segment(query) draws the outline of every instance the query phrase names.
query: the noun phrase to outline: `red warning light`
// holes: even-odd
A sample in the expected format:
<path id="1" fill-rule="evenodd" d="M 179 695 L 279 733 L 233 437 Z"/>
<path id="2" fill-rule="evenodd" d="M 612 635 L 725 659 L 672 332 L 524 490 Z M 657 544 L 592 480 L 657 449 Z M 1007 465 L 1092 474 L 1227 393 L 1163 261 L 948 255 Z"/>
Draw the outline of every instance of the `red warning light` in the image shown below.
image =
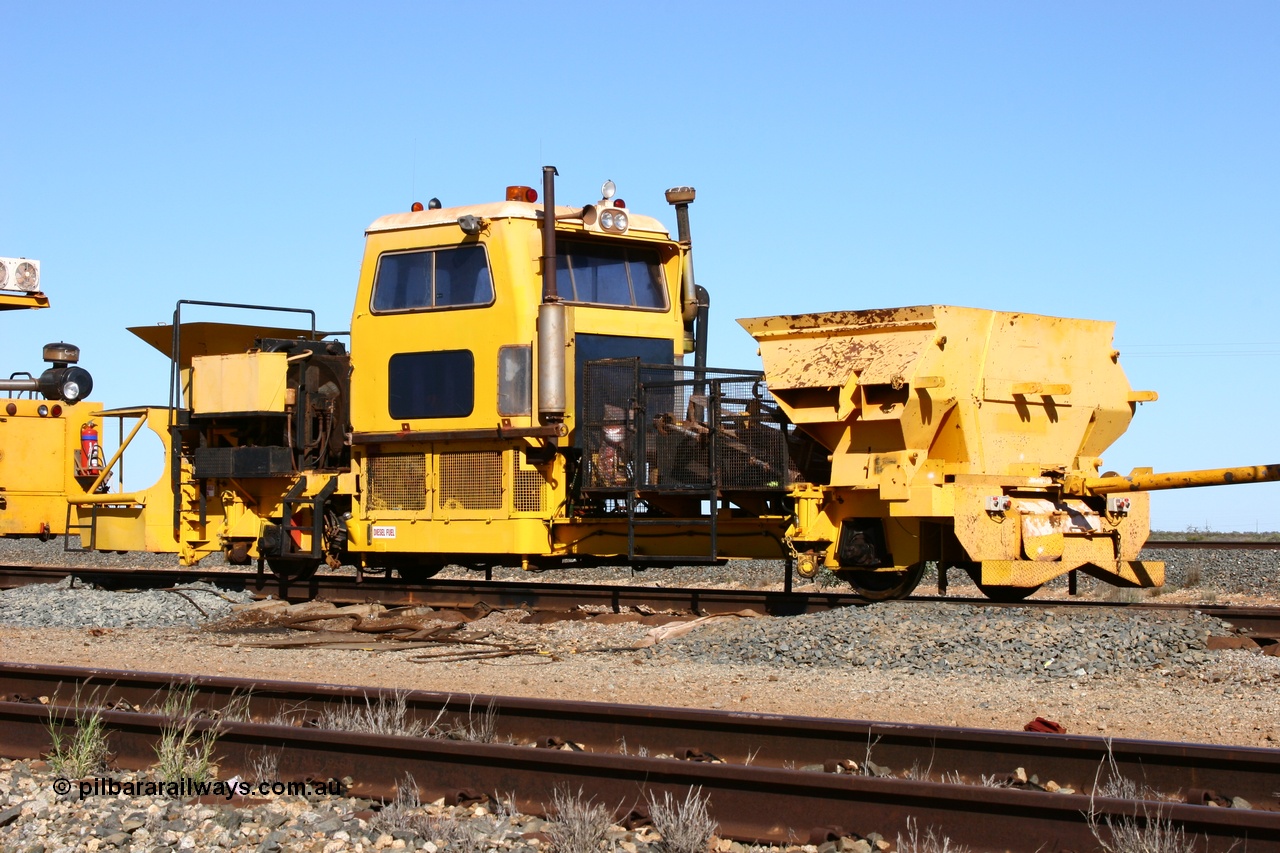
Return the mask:
<path id="1" fill-rule="evenodd" d="M 612 203 L 614 207 L 619 208 L 625 208 L 626 206 L 625 201 L 620 198 L 616 198 L 618 199 L 614 199 Z"/>
<path id="2" fill-rule="evenodd" d="M 411 212 L 420 212 L 424 210 L 423 203 L 414 201 L 411 206 Z"/>

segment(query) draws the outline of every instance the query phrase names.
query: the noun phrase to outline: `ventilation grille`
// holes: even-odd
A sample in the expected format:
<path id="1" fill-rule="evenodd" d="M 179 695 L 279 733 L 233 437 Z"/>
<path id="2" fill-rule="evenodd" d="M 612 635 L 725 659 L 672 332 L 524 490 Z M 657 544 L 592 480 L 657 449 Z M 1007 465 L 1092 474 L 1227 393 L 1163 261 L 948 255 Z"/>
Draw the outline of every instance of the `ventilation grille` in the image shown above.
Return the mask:
<path id="1" fill-rule="evenodd" d="M 367 457 L 365 469 L 367 473 L 366 491 L 370 510 L 422 511 L 426 508 L 425 456 L 419 454 L 394 454 Z"/>
<path id="2" fill-rule="evenodd" d="M 502 508 L 502 452 L 455 452 L 440 454 L 439 458 L 439 509 L 489 510 Z"/>
<path id="3" fill-rule="evenodd" d="M 544 478 L 536 468 L 522 469 L 521 462 L 521 451 L 513 450 L 511 454 L 513 475 L 512 479 L 514 491 L 513 508 L 515 512 L 543 512 L 543 492 Z"/>

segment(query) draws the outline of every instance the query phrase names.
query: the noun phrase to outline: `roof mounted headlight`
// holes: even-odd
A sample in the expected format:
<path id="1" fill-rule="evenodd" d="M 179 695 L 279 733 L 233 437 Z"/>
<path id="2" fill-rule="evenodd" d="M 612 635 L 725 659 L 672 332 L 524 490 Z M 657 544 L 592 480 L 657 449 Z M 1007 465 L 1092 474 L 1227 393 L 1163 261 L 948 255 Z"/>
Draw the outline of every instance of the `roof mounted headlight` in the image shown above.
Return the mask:
<path id="1" fill-rule="evenodd" d="M 483 223 L 481 219 L 473 215 L 468 214 L 459 217 L 457 223 L 463 232 L 470 236 L 475 236 L 479 234 L 482 228 Z"/>
<path id="2" fill-rule="evenodd" d="M 92 378 L 88 371 L 81 367 L 54 367 L 43 372 L 38 381 L 39 391 L 47 399 L 59 399 L 68 404 L 74 404 L 90 393 L 93 386 Z"/>

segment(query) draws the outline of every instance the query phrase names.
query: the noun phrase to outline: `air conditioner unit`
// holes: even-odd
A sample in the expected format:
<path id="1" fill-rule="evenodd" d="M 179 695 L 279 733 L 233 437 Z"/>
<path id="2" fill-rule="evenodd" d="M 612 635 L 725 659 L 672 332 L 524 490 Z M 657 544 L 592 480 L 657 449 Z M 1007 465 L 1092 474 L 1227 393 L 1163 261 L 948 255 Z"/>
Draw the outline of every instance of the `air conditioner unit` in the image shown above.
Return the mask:
<path id="1" fill-rule="evenodd" d="M 0 291 L 30 293 L 40 291 L 40 261 L 23 258 L 8 258 L 0 257 Z"/>

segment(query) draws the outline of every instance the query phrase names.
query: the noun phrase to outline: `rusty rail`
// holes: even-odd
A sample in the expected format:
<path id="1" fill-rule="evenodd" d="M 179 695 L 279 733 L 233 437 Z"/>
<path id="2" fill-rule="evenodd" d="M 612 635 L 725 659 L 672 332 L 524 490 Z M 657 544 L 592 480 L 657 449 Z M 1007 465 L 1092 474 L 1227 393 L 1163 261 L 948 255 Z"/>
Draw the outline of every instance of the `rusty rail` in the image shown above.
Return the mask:
<path id="1" fill-rule="evenodd" d="M 1090 789 L 1109 751 L 1121 775 L 1166 794 L 1202 798 L 1201 790 L 1213 790 L 1228 798 L 1240 795 L 1259 808 L 1280 809 L 1280 750 L 1157 742 L 735 712 L 547 700 L 521 697 L 457 696 L 421 691 L 403 693 L 412 719 L 454 730 L 466 728 L 492 707 L 498 736 L 524 744 L 575 743 L 594 753 L 637 752 L 718 759 L 730 764 L 777 768 L 796 767 L 830 771 L 847 759 L 939 779 L 951 773 L 976 784 L 984 776 L 1001 779 L 1023 766 L 1028 774 L 1083 792 Z M 234 695 L 249 696 L 249 712 L 254 719 L 275 719 L 282 711 L 301 721 L 315 718 L 323 708 L 364 701 L 392 693 L 374 688 L 22 664 L 0 662 L 0 696 L 49 697 L 60 703 L 74 696 L 92 697 L 95 704 L 110 705 L 122 700 L 137 708 L 160 707 L 172 686 L 197 690 L 196 708 L 221 709 Z"/>
<path id="2" fill-rule="evenodd" d="M 422 781 L 428 797 L 456 798 L 465 790 L 512 794 L 522 811 L 543 814 L 555 786 L 583 787 L 624 813 L 650 796 L 669 792 L 680 797 L 691 787 L 701 787 L 724 836 L 741 840 L 778 843 L 813 838 L 815 828 L 892 836 L 906 831 L 909 817 L 950 837 L 953 842 L 990 850 L 1090 850 L 1099 848 L 1085 817 L 1087 813 L 1145 823 L 1145 816 L 1158 816 L 1179 823 L 1191 837 L 1205 837 L 1208 849 L 1224 849 L 1244 838 L 1250 851 L 1280 851 L 1280 816 L 1268 812 L 1084 797 L 1028 791 L 647 758 L 432 739 L 353 734 L 254 723 L 221 722 L 217 753 L 224 773 L 244 773 L 263 750 L 280 750 L 280 778 L 354 778 L 354 795 L 389 798 L 407 772 Z M 73 726 L 68 710 L 0 701 L 0 751 L 18 758 L 46 751 L 50 714 Z M 119 766 L 141 768 L 151 766 L 166 719 L 155 715 L 104 710 L 102 715 Z"/>

